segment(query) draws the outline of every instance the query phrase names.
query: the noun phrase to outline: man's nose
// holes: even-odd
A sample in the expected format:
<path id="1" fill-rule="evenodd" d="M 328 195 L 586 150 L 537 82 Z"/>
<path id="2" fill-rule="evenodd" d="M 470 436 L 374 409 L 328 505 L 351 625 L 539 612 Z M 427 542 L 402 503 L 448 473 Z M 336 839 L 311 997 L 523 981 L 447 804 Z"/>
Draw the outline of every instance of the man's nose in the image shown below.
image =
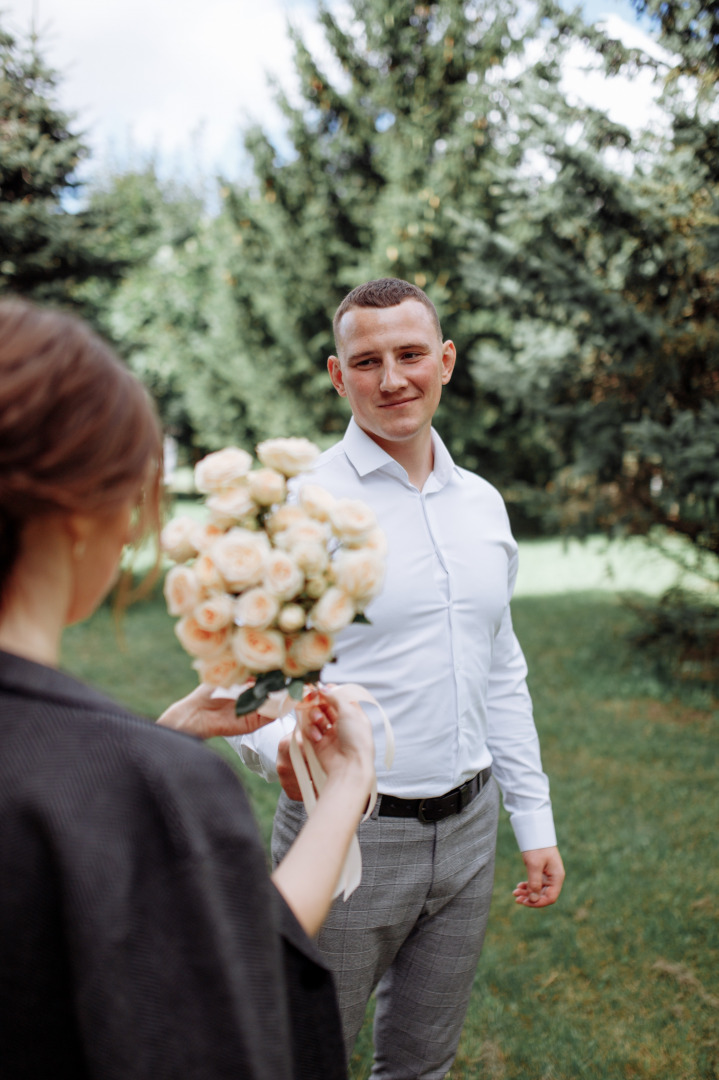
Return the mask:
<path id="1" fill-rule="evenodd" d="M 386 392 L 391 392 L 406 385 L 406 377 L 403 367 L 393 358 L 389 358 L 384 361 L 382 369 L 382 376 L 380 385 L 382 390 Z"/>

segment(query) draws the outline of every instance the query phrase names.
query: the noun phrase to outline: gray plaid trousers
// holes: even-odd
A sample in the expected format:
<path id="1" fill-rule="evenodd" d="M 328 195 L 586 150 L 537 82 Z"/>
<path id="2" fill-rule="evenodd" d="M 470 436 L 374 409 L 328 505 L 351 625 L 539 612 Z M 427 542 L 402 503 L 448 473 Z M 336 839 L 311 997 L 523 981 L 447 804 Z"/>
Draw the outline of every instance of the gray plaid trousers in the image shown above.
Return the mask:
<path id="1" fill-rule="evenodd" d="M 348 1058 L 364 1018 L 367 1002 L 376 988 L 373 1080 L 442 1080 L 454 1060 L 483 943 L 492 895 L 499 795 L 493 778 L 466 809 L 439 822 L 426 824 L 413 819 L 380 817 L 377 809 L 358 829 L 363 863 L 361 884 L 347 902 L 336 900 L 319 935 L 318 945 L 336 978 Z M 275 817 L 272 844 L 273 863 L 280 862 L 305 820 L 304 804 L 292 802 L 282 792 Z"/>

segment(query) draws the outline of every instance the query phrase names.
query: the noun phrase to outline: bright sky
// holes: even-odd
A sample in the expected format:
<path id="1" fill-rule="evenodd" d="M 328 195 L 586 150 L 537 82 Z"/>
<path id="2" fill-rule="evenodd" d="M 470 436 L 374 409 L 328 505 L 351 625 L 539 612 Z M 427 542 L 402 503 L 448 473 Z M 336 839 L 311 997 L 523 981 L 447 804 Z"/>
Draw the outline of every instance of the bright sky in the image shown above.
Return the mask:
<path id="1" fill-rule="evenodd" d="M 59 95 L 61 106 L 74 113 L 97 162 L 118 165 L 153 149 L 163 161 L 163 170 L 193 172 L 193 161 L 205 173 L 220 170 L 232 178 L 241 170 L 241 129 L 252 119 L 275 131 L 280 129 L 280 121 L 266 77 L 270 73 L 291 90 L 293 86 L 292 50 L 287 33 L 288 19 L 300 30 L 314 55 L 323 55 L 323 37 L 315 22 L 316 0 L 0 0 L 3 27 L 15 32 L 27 31 L 34 22 L 40 33 L 44 57 L 63 75 Z M 610 93 L 600 83 L 591 89 L 624 123 L 641 123 L 650 102 L 651 88 L 634 87 L 631 96 L 620 90 Z M 612 31 L 641 36 L 627 0 L 586 0 L 586 12 L 595 20 L 608 15 Z M 330 7 L 339 9 L 343 0 L 331 0 Z"/>

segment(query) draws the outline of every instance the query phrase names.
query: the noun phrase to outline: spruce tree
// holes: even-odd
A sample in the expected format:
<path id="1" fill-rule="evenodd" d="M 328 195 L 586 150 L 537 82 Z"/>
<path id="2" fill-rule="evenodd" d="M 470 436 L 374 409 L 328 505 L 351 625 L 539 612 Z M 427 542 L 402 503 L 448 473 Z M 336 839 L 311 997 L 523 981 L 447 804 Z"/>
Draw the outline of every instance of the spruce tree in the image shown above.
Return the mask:
<path id="1" fill-rule="evenodd" d="M 79 190 L 78 167 L 88 154 L 81 137 L 73 128 L 72 120 L 56 103 L 57 75 L 43 61 L 36 38 L 21 42 L 0 28 L 0 291 L 31 296 L 37 300 L 76 304 L 96 315 L 89 304 L 84 304 L 78 287 L 93 276 L 117 277 L 128 263 L 115 255 L 110 237 L 91 213 L 75 207 Z"/>

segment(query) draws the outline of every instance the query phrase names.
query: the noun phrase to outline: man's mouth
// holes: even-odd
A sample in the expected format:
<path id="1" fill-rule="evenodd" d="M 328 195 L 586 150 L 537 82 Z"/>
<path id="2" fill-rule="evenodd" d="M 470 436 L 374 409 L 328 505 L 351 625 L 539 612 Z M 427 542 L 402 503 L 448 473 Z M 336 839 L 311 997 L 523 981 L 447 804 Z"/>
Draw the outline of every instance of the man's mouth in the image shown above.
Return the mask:
<path id="1" fill-rule="evenodd" d="M 388 409 L 397 408 L 406 405 L 411 404 L 417 398 L 411 397 L 385 403 L 379 406 L 384 409 Z"/>

